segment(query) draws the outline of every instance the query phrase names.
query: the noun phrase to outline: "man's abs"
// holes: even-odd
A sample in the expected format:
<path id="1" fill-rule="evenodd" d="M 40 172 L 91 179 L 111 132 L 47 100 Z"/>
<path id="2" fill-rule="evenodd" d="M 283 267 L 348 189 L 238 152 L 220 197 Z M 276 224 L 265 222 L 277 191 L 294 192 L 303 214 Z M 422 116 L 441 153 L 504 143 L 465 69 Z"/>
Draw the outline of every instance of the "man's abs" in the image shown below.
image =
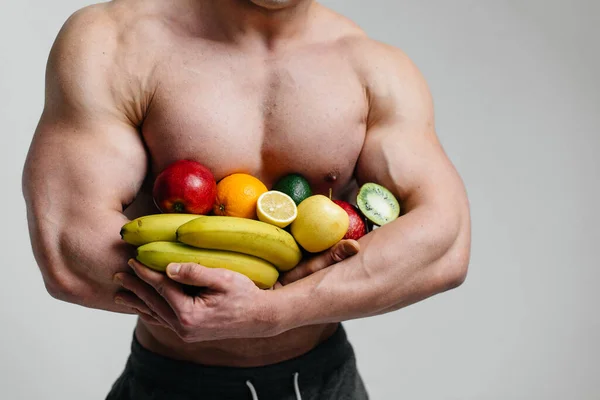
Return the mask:
<path id="1" fill-rule="evenodd" d="M 250 367 L 269 365 L 291 359 L 306 353 L 331 336 L 337 328 L 337 324 L 307 326 L 288 331 L 278 336 L 267 338 L 239 339 L 232 339 L 195 343 L 184 343 L 171 331 L 162 327 L 146 325 L 140 319 L 136 328 L 136 336 L 141 345 L 152 352 L 174 359 L 194 362 L 199 364 L 215 366 Z"/>

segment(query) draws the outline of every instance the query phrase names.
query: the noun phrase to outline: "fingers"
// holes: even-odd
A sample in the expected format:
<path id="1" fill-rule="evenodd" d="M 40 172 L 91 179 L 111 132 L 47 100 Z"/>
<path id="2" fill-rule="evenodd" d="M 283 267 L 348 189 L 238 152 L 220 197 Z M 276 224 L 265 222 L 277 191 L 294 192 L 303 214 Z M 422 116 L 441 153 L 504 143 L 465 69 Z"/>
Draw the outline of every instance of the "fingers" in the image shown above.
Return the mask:
<path id="1" fill-rule="evenodd" d="M 137 314 L 139 318 L 147 324 L 157 326 L 161 326 L 167 328 L 172 328 L 165 322 L 160 322 L 160 320 L 155 318 L 144 313 L 138 312 Z"/>
<path id="2" fill-rule="evenodd" d="M 206 287 L 217 291 L 226 292 L 231 287 L 231 283 L 235 276 L 235 272 L 219 268 L 209 268 L 201 266 L 197 264 L 188 263 L 182 264 L 170 264 L 166 271 L 169 278 L 182 284 L 200 287 Z"/>
<path id="3" fill-rule="evenodd" d="M 332 247 L 328 252 L 333 262 L 329 265 L 339 262 L 356 254 L 360 251 L 360 244 L 355 240 L 342 240 Z"/>
<path id="4" fill-rule="evenodd" d="M 134 293 L 137 297 L 143 301 L 149 310 L 160 317 L 163 320 L 171 327 L 175 326 L 177 319 L 173 310 L 166 300 L 157 293 L 155 289 L 134 275 L 127 273 L 119 273 L 114 276 L 115 283 L 119 284 L 124 288 Z"/>
<path id="5" fill-rule="evenodd" d="M 143 301 L 136 296 L 131 293 L 125 292 L 118 292 L 115 298 L 115 303 L 121 305 L 125 306 L 136 311 L 152 316 L 154 314 Z"/>
<path id="6" fill-rule="evenodd" d="M 187 299 L 180 285 L 174 282 L 165 275 L 155 271 L 147 267 L 132 258 L 129 263 L 129 264 L 139 278 L 154 288 L 168 303 L 174 309 L 182 305 Z"/>
<path id="7" fill-rule="evenodd" d="M 119 292 L 115 297 L 115 303 L 124 306 L 128 308 L 138 315 L 147 323 L 154 325 L 158 325 L 168 327 L 170 326 L 155 313 L 139 298 L 131 292 Z"/>
<path id="8" fill-rule="evenodd" d="M 283 286 L 303 278 L 327 267 L 342 261 L 358 253 L 360 249 L 359 243 L 355 240 L 342 240 L 328 250 L 302 263 L 290 271 L 282 275 L 282 276 L 279 280 Z"/>

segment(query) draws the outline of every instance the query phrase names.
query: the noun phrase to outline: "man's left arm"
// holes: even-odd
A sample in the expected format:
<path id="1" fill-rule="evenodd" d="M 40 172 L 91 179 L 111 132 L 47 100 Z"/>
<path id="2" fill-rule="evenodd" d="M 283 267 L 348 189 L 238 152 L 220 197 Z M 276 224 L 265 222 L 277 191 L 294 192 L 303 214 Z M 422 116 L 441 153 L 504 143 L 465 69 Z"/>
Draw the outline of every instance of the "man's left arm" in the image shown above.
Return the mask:
<path id="1" fill-rule="evenodd" d="M 369 75 L 370 85 L 367 90 L 370 106 L 366 139 L 357 165 L 356 176 L 359 183 L 376 182 L 391 190 L 401 201 L 403 212 L 398 219 L 373 231 L 359 240 L 360 253 L 275 291 L 285 329 L 317 323 L 336 322 L 380 314 L 401 308 L 436 294 L 459 286 L 465 280 L 470 254 L 470 221 L 468 201 L 462 181 L 442 148 L 435 133 L 433 107 L 429 90 L 422 76 L 409 59 L 397 50 L 389 50 L 387 63 Z"/>

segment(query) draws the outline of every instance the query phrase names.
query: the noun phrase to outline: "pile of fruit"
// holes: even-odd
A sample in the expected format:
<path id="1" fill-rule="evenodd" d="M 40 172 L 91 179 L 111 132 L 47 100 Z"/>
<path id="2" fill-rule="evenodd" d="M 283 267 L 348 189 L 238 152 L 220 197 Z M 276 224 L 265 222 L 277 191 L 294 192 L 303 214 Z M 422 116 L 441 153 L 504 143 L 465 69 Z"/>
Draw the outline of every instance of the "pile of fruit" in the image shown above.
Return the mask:
<path id="1" fill-rule="evenodd" d="M 321 195 L 314 195 L 307 180 L 299 174 L 291 174 L 280 179 L 270 191 L 261 181 L 251 175 L 238 173 L 225 177 L 217 184 L 210 170 L 197 162 L 182 159 L 170 165 L 158 176 L 154 184 L 153 197 L 162 214 L 143 216 L 124 225 L 121 230 L 123 240 L 137 247 L 137 260 L 152 269 L 164 272 L 168 264 L 192 262 L 211 268 L 225 268 L 247 275 L 260 289 L 273 287 L 281 272 L 292 270 L 302 259 L 302 248 L 309 253 L 321 252 L 330 248 L 342 239 L 358 239 L 366 234 L 369 224 L 383 225 L 397 218 L 401 208 L 393 194 L 379 184 L 367 183 L 361 187 L 357 199 L 358 208 L 346 202 Z"/>

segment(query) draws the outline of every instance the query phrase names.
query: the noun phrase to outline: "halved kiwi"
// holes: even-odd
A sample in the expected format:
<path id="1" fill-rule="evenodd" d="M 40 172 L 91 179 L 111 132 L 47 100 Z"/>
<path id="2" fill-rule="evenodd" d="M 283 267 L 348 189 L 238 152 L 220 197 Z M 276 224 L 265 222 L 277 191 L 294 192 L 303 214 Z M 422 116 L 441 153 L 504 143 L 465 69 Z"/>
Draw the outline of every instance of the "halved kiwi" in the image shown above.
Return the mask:
<path id="1" fill-rule="evenodd" d="M 381 226 L 386 224 L 398 218 L 400 211 L 400 204 L 393 194 L 387 188 L 375 183 L 365 183 L 360 189 L 357 196 L 357 205 L 365 217 L 375 224 Z"/>

